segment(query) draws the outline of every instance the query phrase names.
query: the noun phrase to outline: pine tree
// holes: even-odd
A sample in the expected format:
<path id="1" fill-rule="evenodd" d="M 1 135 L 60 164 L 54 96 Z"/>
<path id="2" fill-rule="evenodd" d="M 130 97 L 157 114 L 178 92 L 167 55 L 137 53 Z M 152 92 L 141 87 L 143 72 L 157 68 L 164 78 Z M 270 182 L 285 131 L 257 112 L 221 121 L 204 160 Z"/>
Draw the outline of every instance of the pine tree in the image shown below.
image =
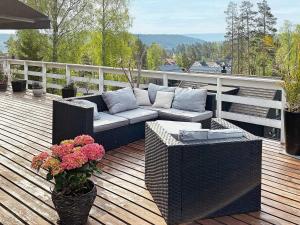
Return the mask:
<path id="1" fill-rule="evenodd" d="M 226 11 L 225 10 L 227 26 L 226 29 L 226 33 L 225 37 L 230 44 L 231 50 L 231 64 L 232 70 L 231 68 L 231 73 L 233 73 L 235 64 L 234 55 L 234 43 L 236 31 L 236 23 L 235 23 L 237 16 L 237 4 L 233 2 L 230 2 Z"/>
<path id="2" fill-rule="evenodd" d="M 247 46 L 246 45 L 247 53 L 247 74 L 250 75 L 251 73 L 251 54 L 252 56 L 251 48 L 251 44 L 253 44 L 253 41 L 252 41 L 254 33 L 255 33 L 255 17 L 257 13 L 253 9 L 253 5 L 250 0 L 249 2 L 248 0 L 242 2 L 240 7 L 241 15 L 240 20 L 241 18 L 244 22 L 245 26 L 245 35 Z"/>
<path id="3" fill-rule="evenodd" d="M 272 13 L 270 8 L 266 0 L 262 0 L 264 1 L 257 3 L 258 9 L 258 15 L 256 20 L 257 34 L 259 41 L 259 48 L 258 48 L 260 52 L 260 65 L 262 68 L 262 75 L 266 77 L 266 72 L 267 64 L 268 64 L 270 60 L 274 62 L 275 56 L 274 50 L 271 45 L 266 45 L 266 43 L 269 43 L 272 38 L 273 38 L 276 31 L 277 31 L 275 27 L 277 20 Z"/>

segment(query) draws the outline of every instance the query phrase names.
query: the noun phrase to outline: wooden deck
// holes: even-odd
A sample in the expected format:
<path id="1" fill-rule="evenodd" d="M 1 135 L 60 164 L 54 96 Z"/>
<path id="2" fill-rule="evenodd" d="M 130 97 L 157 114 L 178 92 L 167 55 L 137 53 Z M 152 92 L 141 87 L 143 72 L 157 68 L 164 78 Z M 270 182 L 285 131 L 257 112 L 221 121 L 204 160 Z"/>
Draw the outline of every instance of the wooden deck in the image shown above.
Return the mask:
<path id="1" fill-rule="evenodd" d="M 13 95 L 9 93 L 0 93 L 0 100 L 0 224 L 10 225 L 27 224 L 39 225 L 48 224 L 56 224 L 57 218 L 50 196 L 50 183 L 45 180 L 43 176 L 30 169 L 30 165 L 33 155 L 48 148 L 51 144 L 51 126 L 52 110 L 51 101 L 54 97 L 49 95 L 43 98 L 33 98 L 30 94 L 24 95 Z M 89 224 L 132 224 L 136 225 L 149 224 L 163 225 L 165 222 L 146 187 L 144 181 L 144 141 L 139 141 L 108 153 L 102 163 L 103 171 L 101 175 L 94 177 L 98 190 L 98 195 L 90 215 Z M 278 142 L 265 140 L 263 145 L 262 192 L 262 210 L 258 212 L 190 222 L 190 224 L 217 225 L 224 224 L 233 225 L 256 224 L 280 224 L 284 225 L 295 224 L 300 224 L 300 161 L 280 153 L 284 149 Z"/>

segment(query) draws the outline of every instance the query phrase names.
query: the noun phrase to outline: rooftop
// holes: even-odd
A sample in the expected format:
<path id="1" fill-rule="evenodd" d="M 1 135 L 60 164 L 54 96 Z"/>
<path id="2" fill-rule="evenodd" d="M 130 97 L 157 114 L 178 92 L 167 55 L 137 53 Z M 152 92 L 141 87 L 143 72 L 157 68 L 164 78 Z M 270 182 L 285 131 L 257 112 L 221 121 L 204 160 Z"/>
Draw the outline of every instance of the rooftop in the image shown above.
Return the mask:
<path id="1" fill-rule="evenodd" d="M 0 156 L 1 191 L 0 198 L 0 223 L 9 224 L 55 224 L 58 218 L 53 206 L 51 199 L 50 183 L 43 176 L 30 169 L 31 160 L 33 156 L 51 146 L 52 112 L 52 100 L 59 97 L 48 94 L 41 98 L 34 98 L 30 92 L 23 94 L 6 93 L 0 93 Z M 103 174 L 93 177 L 98 189 L 98 195 L 90 215 L 89 224 L 166 224 L 144 183 L 144 141 L 140 140 L 127 146 L 108 152 L 102 162 Z M 285 225 L 300 224 L 300 161 L 284 154 L 284 146 L 275 141 L 264 139 L 263 144 L 262 189 L 262 210 L 258 212 L 203 220 L 197 220 L 188 224 L 217 225 L 226 224 L 230 225 L 235 224 L 241 225 L 248 224 L 258 225 L 281 224 Z"/>

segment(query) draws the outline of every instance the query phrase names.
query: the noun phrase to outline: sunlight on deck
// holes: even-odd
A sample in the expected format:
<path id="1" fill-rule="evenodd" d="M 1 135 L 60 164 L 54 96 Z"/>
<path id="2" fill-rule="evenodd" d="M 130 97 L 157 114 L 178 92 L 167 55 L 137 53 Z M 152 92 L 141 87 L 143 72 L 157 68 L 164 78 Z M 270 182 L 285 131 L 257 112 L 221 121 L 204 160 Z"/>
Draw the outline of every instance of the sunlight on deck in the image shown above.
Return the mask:
<path id="1" fill-rule="evenodd" d="M 52 108 L 52 100 L 58 97 L 51 95 L 47 95 L 41 98 L 35 98 L 30 93 L 17 95 L 8 93 L 0 93 L 0 177 L 1 181 L 0 190 L 0 224 L 55 224 L 58 218 L 53 206 L 50 193 L 50 183 L 45 180 L 43 174 L 38 174 L 30 168 L 32 156 L 51 146 Z M 90 215 L 89 224 L 132 224 L 136 225 L 147 224 L 166 224 L 144 183 L 144 142 L 142 140 L 137 142 L 109 152 L 102 162 L 103 173 L 92 178 L 97 185 L 98 195 Z M 232 225 L 238 224 L 280 224 L 284 225 L 295 224 L 300 224 L 300 161 L 284 154 L 284 147 L 278 142 L 264 139 L 263 146 L 262 185 L 262 210 L 258 212 L 223 217 L 219 218 L 193 221 L 191 224 L 215 225 L 224 224 Z"/>

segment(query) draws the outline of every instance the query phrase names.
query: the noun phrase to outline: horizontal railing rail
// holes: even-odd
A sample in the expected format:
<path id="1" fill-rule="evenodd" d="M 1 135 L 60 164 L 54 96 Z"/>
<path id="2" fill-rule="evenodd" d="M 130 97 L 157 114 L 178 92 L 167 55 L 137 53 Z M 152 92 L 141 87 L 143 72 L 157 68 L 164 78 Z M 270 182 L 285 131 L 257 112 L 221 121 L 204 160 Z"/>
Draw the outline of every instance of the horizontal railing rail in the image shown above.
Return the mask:
<path id="1" fill-rule="evenodd" d="M 140 75 L 144 78 L 162 80 L 163 85 L 168 86 L 169 80 L 195 82 L 211 84 L 216 86 L 217 105 L 216 116 L 220 118 L 271 127 L 281 129 L 281 141 L 284 142 L 284 124 L 285 94 L 282 85 L 282 81 L 277 79 L 262 78 L 258 77 L 236 76 L 216 74 L 194 73 L 187 73 L 167 72 L 146 70 L 142 70 Z M 40 77 L 44 87 L 44 91 L 47 91 L 47 88 L 57 89 L 59 90 L 63 88 L 64 83 L 68 83 L 72 80 L 76 82 L 88 83 L 98 87 L 97 90 L 93 89 L 92 93 L 96 92 L 101 93 L 105 90 L 105 86 L 110 86 L 122 88 L 131 86 L 124 78 L 125 81 L 114 80 L 105 78 L 105 74 L 125 76 L 123 69 L 119 68 L 107 67 L 90 65 L 72 64 L 50 62 L 34 61 L 10 59 L 6 59 L 1 61 L 4 70 L 6 74 L 11 75 L 13 66 L 20 66 L 24 69 L 17 68 L 16 72 L 24 75 L 24 79 L 28 80 L 28 84 L 33 83 L 28 77 Z M 237 103 L 245 105 L 256 106 L 281 110 L 281 116 L 280 120 L 247 115 L 238 113 L 223 111 L 222 106 L 224 102 Z M 281 90 L 281 101 L 260 98 L 247 96 L 235 96 L 222 93 L 222 86 L 246 87 L 270 90 Z M 72 71 L 77 72 L 87 72 L 94 73 L 92 77 L 79 76 L 72 74 Z M 32 67 L 39 68 L 40 72 L 28 70 Z M 147 83 L 142 83 L 140 87 L 147 88 Z M 137 76 L 137 70 L 132 70 L 133 76 Z M 85 88 L 79 88 L 78 92 L 84 92 Z M 61 82 L 55 82 L 56 79 Z M 55 69 L 60 70 L 55 72 Z"/>

